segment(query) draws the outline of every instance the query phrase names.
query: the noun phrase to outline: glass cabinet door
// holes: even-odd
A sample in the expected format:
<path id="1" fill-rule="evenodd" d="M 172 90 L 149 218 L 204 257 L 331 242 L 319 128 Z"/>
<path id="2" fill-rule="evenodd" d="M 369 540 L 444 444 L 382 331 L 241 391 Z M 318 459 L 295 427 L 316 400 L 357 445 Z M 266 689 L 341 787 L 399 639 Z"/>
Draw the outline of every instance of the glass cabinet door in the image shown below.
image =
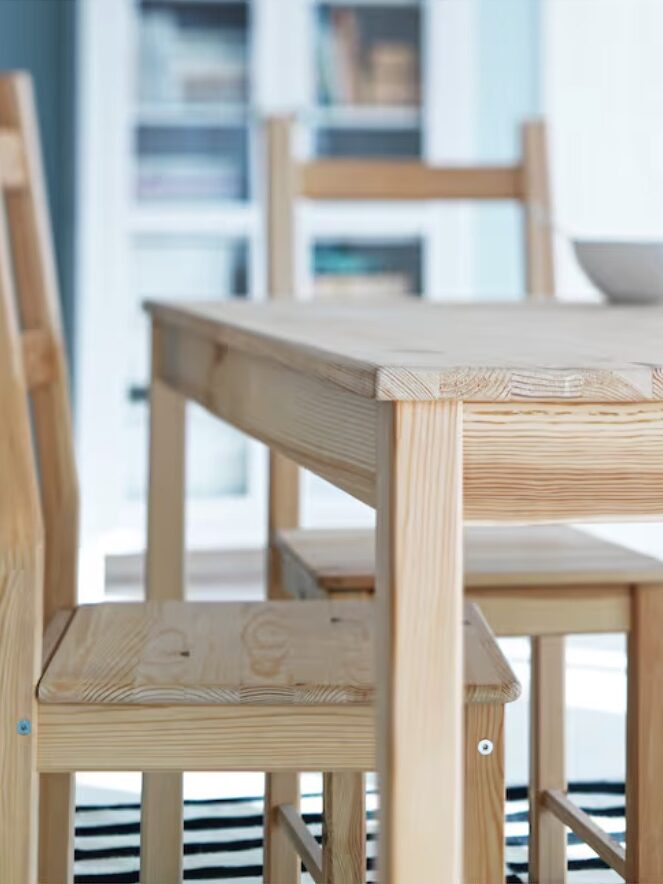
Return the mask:
<path id="1" fill-rule="evenodd" d="M 316 8 L 314 124 L 316 152 L 321 155 L 350 156 L 419 157 L 422 149 L 422 59 L 421 42 L 422 10 L 417 0 L 399 3 L 321 0 Z"/>
<path id="2" fill-rule="evenodd" d="M 248 199 L 249 194 L 249 121 L 246 109 L 250 99 L 250 3 L 245 0 L 185 0 L 141 0 L 138 10 L 139 24 L 135 134 L 136 168 L 135 195 L 140 202 L 213 202 Z"/>
<path id="3" fill-rule="evenodd" d="M 145 454 L 148 442 L 149 330 L 142 304 L 146 299 L 165 299 L 181 301 L 197 301 L 246 297 L 248 286 L 248 242 L 214 236 L 148 234 L 135 237 L 133 248 L 133 305 L 127 318 L 126 377 L 126 495 L 129 500 L 140 501 L 145 499 L 147 482 Z M 249 443 L 241 434 L 214 418 L 197 406 L 190 405 L 187 416 L 187 493 L 193 501 L 226 497 L 240 497 L 249 493 Z"/>

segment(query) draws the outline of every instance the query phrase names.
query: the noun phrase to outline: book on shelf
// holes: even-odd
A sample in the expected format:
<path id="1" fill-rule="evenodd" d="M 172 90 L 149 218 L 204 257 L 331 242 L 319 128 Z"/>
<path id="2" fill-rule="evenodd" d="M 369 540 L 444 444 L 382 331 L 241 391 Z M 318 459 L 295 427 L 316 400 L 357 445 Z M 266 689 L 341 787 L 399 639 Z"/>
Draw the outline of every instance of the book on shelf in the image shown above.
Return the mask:
<path id="1" fill-rule="evenodd" d="M 407 275 L 395 272 L 375 272 L 373 273 L 325 273 L 319 274 L 314 278 L 313 293 L 314 297 L 326 300 L 354 300 L 379 301 L 384 299 L 399 298 L 412 293 L 409 279 Z"/>
<path id="2" fill-rule="evenodd" d="M 174 11 L 157 8 L 142 16 L 140 32 L 139 63 L 139 99 L 144 104 L 177 104 L 213 102 L 242 103 L 248 99 L 249 71 L 247 36 L 246 30 L 235 26 L 222 28 L 217 26 L 181 27 Z"/>
<path id="3" fill-rule="evenodd" d="M 318 58 L 319 100 L 324 105 L 393 105 L 416 106 L 420 100 L 419 51 L 417 43 L 407 39 L 384 38 L 362 27 L 361 10 L 341 7 L 323 9 L 319 21 Z"/>

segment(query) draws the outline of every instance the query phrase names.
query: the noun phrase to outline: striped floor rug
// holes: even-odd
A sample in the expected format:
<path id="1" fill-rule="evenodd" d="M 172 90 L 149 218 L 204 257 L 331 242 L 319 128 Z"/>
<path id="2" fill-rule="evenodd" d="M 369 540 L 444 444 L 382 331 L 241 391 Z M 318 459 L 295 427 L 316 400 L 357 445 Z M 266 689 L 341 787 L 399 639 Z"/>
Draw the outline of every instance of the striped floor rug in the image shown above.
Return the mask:
<path id="1" fill-rule="evenodd" d="M 185 881 L 236 882 L 261 883 L 262 843 L 262 799 L 257 796 L 185 802 Z M 131 884 L 138 881 L 139 845 L 139 805 L 132 803 L 117 805 L 80 805 L 76 814 L 76 884 Z M 590 814 L 601 827 L 624 843 L 624 783 L 574 783 L 570 787 L 574 800 Z M 509 788 L 507 798 L 507 859 L 506 880 L 515 884 L 527 883 L 527 796 L 525 788 Z M 603 862 L 573 836 L 569 834 L 569 884 L 602 884 L 620 880 Z M 373 881 L 377 801 L 375 792 L 368 793 L 368 844 L 369 870 L 366 880 Z M 303 797 L 302 810 L 315 836 L 321 837 L 321 799 L 319 793 Z M 311 879 L 304 875 L 303 880 L 309 884 Z"/>

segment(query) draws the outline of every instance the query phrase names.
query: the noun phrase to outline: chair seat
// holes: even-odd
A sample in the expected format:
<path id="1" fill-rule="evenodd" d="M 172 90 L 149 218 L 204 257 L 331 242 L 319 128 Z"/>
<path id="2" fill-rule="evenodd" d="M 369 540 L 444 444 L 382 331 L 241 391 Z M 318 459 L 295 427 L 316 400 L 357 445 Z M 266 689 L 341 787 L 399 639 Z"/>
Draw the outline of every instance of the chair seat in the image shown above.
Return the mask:
<path id="1" fill-rule="evenodd" d="M 465 585 L 468 590 L 584 585 L 614 586 L 635 583 L 663 583 L 663 562 L 591 536 L 566 525 L 467 528 L 465 536 Z M 281 533 L 276 539 L 283 567 L 284 584 L 290 593 L 301 598 L 325 597 L 329 595 L 360 595 L 375 591 L 375 535 L 372 529 L 352 530 L 298 530 Z"/>
<path id="2" fill-rule="evenodd" d="M 45 670 L 38 689 L 39 702 L 48 704 L 229 705 L 303 705 L 370 704 L 374 694 L 372 631 L 375 611 L 370 601 L 287 601 L 248 603 L 190 603 L 102 604 L 76 608 Z M 466 686 L 464 699 L 471 703 L 503 703 L 516 699 L 521 688 L 483 618 L 475 605 L 466 604 L 464 625 Z"/>

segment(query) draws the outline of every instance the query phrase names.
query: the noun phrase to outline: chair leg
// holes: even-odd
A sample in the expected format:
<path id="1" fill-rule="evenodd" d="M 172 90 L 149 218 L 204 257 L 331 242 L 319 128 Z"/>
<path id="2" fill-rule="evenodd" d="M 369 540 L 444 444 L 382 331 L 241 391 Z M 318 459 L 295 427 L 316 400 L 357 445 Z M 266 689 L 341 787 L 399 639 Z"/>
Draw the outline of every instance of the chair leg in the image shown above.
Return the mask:
<path id="1" fill-rule="evenodd" d="M 39 806 L 39 884 L 71 884 L 73 877 L 74 846 L 75 778 L 73 774 L 63 773 L 61 774 L 41 774 L 40 779 Z"/>
<path id="2" fill-rule="evenodd" d="M 473 704 L 466 706 L 465 715 L 464 845 L 464 880 L 469 884 L 500 884 L 504 881 L 505 869 L 505 833 L 504 824 L 505 802 L 504 739 L 504 705 Z"/>
<path id="3" fill-rule="evenodd" d="M 633 587 L 631 625 L 628 643 L 627 761 L 626 818 L 626 843 L 627 881 L 642 884 L 659 884 L 663 879 L 663 793 L 661 786 L 663 779 L 663 705 L 661 701 L 661 685 L 663 681 L 663 647 L 661 643 L 660 626 L 663 616 L 663 585 Z"/>
<path id="4" fill-rule="evenodd" d="M 263 877 L 265 884 L 299 884 L 301 877 L 301 863 L 292 843 L 279 818 L 278 806 L 288 804 L 298 809 L 300 803 L 299 780 L 298 773 L 286 773 L 270 774 L 266 776 L 264 830 L 264 844 Z"/>
<path id="5" fill-rule="evenodd" d="M 41 568 L 35 560 L 14 571 L 22 553 L 14 555 L 11 548 L 6 560 L 0 549 L 0 665 L 1 679 L 0 700 L 0 868 L 0 882 L 10 884 L 36 884 L 38 867 L 38 817 L 37 728 L 36 685 L 38 677 L 37 663 L 41 637 L 40 606 L 37 602 L 37 594 L 42 592 Z"/>
<path id="6" fill-rule="evenodd" d="M 565 638 L 557 636 L 532 638 L 530 705 L 530 812 L 529 879 L 534 884 L 563 884 L 566 880 L 566 829 L 551 812 L 542 806 L 540 798 L 542 791 L 549 789 L 566 790 L 564 733 L 565 715 Z"/>
<path id="7" fill-rule="evenodd" d="M 183 805 L 182 786 L 182 775 L 178 772 L 143 775 L 141 812 L 140 845 L 140 884 L 181 884 L 182 878 Z"/>
<path id="8" fill-rule="evenodd" d="M 362 772 L 330 772 L 323 774 L 323 877 L 325 884 L 363 884 L 366 879 L 366 827 L 365 804 L 365 778 Z"/>

